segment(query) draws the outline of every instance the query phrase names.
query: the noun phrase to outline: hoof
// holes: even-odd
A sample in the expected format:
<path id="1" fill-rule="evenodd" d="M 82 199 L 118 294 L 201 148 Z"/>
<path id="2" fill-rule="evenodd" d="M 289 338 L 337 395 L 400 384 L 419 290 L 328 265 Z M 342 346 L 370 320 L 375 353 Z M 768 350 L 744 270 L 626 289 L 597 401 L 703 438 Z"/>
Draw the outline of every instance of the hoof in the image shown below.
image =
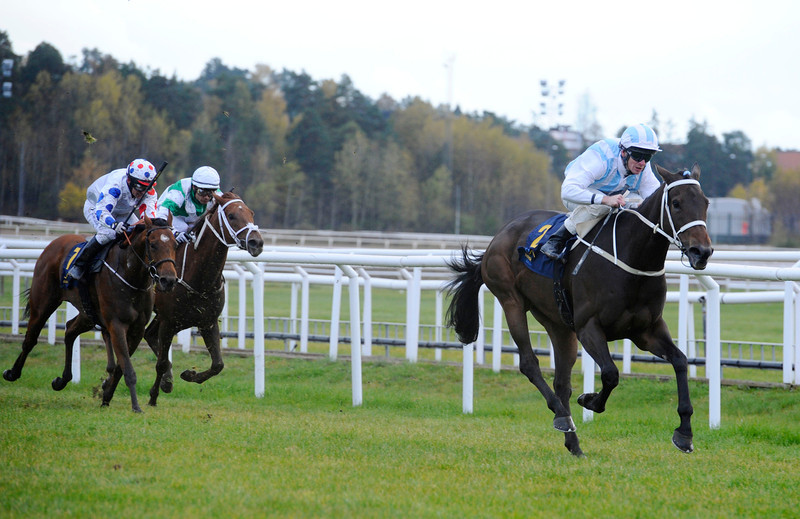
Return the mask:
<path id="1" fill-rule="evenodd" d="M 599 407 L 595 402 L 598 393 L 585 393 L 578 396 L 577 403 L 583 407 L 594 412 L 602 413 L 605 409 L 604 405 Z"/>
<path id="2" fill-rule="evenodd" d="M 571 416 L 565 416 L 563 417 L 556 417 L 553 422 L 553 425 L 555 429 L 561 432 L 575 432 L 576 428 Z"/>
<path id="3" fill-rule="evenodd" d="M 172 379 L 166 380 L 167 379 L 162 379 L 160 386 L 161 391 L 165 393 L 171 393 L 173 389 L 173 383 Z"/>
<path id="4" fill-rule="evenodd" d="M 102 402 L 101 405 L 101 407 L 109 407 L 109 402 Z"/>
<path id="5" fill-rule="evenodd" d="M 192 370 L 186 370 L 182 372 L 180 376 L 182 380 L 190 382 L 194 382 L 196 378 L 196 372 Z"/>
<path id="6" fill-rule="evenodd" d="M 676 429 L 674 432 L 672 439 L 672 443 L 680 450 L 685 453 L 691 453 L 694 449 L 692 439 L 692 435 L 688 436 L 681 433 Z"/>
<path id="7" fill-rule="evenodd" d="M 5 370 L 3 373 L 3 378 L 8 381 L 12 381 L 10 382 L 16 381 L 19 377 L 19 375 L 14 376 L 14 375 L 11 370 Z"/>
<path id="8" fill-rule="evenodd" d="M 56 391 L 60 391 L 64 389 L 69 381 L 70 380 L 65 380 L 60 377 L 56 377 L 51 383 L 52 389 Z"/>
<path id="9" fill-rule="evenodd" d="M 132 407 L 132 411 L 135 413 L 143 413 L 142 409 L 138 406 L 134 406 L 136 407 Z"/>

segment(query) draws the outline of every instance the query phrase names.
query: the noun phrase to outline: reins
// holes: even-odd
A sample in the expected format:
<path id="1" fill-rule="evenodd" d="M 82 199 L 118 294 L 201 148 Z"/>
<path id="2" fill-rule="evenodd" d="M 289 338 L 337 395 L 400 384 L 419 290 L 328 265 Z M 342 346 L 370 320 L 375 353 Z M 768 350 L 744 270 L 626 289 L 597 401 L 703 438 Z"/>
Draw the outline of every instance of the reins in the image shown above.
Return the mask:
<path id="1" fill-rule="evenodd" d="M 678 180 L 664 186 L 661 198 L 659 223 L 654 223 L 637 211 L 622 207 L 617 210 L 612 231 L 613 255 L 598 247 L 585 241 L 582 237 L 578 236 L 578 241 L 586 245 L 589 249 L 631 274 L 651 277 L 662 276 L 665 272 L 665 268 L 655 271 L 643 271 L 630 266 L 618 259 L 616 230 L 619 217 L 623 212 L 631 213 L 636 216 L 653 230 L 653 234 L 659 233 L 680 250 L 683 257 L 687 252 L 680 239 L 679 235 L 688 229 L 699 225 L 706 226 L 706 222 L 702 220 L 696 220 L 689 222 L 676 231 L 668 201 L 668 193 L 670 189 L 683 185 L 700 185 L 699 181 L 689 178 Z M 669 226 L 672 231 L 672 237 L 664 231 L 665 213 Z"/>
<path id="2" fill-rule="evenodd" d="M 151 282 L 146 287 L 142 288 L 136 287 L 132 285 L 116 270 L 112 267 L 104 260 L 103 264 L 129 288 L 139 291 L 147 291 L 151 289 L 154 283 L 158 281 L 161 277 L 158 273 L 157 269 L 162 263 L 169 262 L 175 263 L 172 258 L 165 258 L 155 262 L 151 260 L 149 262 L 142 258 L 134 248 L 129 235 L 124 233 L 125 239 L 129 246 L 131 251 L 141 263 L 146 266 Z M 152 232 L 162 229 L 169 229 L 169 227 L 163 226 L 159 226 L 147 230 L 145 234 L 145 256 L 150 259 L 150 244 L 147 239 Z"/>

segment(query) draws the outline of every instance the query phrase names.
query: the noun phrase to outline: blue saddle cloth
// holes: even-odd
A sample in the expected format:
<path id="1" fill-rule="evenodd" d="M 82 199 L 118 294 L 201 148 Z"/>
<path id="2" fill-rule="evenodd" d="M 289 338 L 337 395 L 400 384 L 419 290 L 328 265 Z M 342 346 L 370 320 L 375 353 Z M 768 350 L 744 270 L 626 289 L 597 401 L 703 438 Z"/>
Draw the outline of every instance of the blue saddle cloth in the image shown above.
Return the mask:
<path id="1" fill-rule="evenodd" d="M 526 240 L 526 246 L 518 247 L 519 259 L 532 271 L 538 274 L 551 278 L 555 278 L 555 261 L 542 254 L 537 254 L 540 248 L 561 225 L 569 214 L 563 213 L 551 217 L 531 232 Z M 574 237 L 567 241 L 567 250 L 576 238 Z M 563 273 L 563 269 L 559 269 L 559 275 Z"/>
<path id="2" fill-rule="evenodd" d="M 88 242 L 82 242 L 73 246 L 65 257 L 60 273 L 61 288 L 68 289 L 76 285 L 77 281 L 67 275 L 67 272 L 74 262 L 81 250 L 86 246 Z"/>

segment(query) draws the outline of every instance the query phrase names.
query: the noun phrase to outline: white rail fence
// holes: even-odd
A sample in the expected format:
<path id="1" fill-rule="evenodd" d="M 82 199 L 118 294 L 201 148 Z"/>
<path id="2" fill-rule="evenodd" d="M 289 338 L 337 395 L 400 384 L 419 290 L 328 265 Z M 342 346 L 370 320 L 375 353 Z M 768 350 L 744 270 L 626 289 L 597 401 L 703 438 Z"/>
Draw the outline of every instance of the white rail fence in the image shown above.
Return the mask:
<path id="1" fill-rule="evenodd" d="M 299 338 L 299 352 L 307 352 L 309 337 L 309 288 L 311 284 L 328 284 L 333 286 L 329 347 L 329 356 L 333 361 L 338 357 L 341 292 L 345 284 L 349 293 L 351 380 L 353 406 L 363 404 L 362 379 L 362 355 L 372 355 L 372 287 L 406 290 L 405 357 L 411 363 L 418 361 L 421 290 L 436 290 L 436 342 L 441 342 L 443 279 L 423 279 L 423 269 L 443 269 L 456 250 L 413 250 L 359 249 L 346 252 L 317 248 L 273 247 L 254 258 L 242 251 L 233 250 L 229 253 L 226 273 L 227 283 L 238 282 L 239 305 L 237 338 L 240 348 L 244 348 L 247 286 L 252 290 L 254 389 L 256 397 L 263 397 L 265 385 L 264 283 L 285 282 L 292 284 L 290 307 L 291 336 Z M 721 424 L 721 364 L 720 305 L 724 303 L 746 303 L 783 302 L 783 343 L 782 378 L 784 384 L 800 384 L 800 305 L 797 300 L 800 277 L 800 251 L 717 251 L 706 270 L 698 272 L 680 263 L 678 253 L 669 252 L 666 273 L 679 276 L 679 292 L 668 292 L 668 301 L 679 303 L 677 346 L 692 359 L 696 356 L 692 305 L 703 302 L 706 307 L 705 367 L 709 385 L 709 426 L 717 429 Z M 33 262 L 47 243 L 0 239 L 0 275 L 12 276 L 12 334 L 19 334 L 20 278 L 32 276 Z M 482 322 L 477 343 L 463 345 L 463 373 L 462 404 L 464 413 L 473 413 L 473 364 L 484 362 L 485 326 Z M 722 293 L 715 278 L 783 282 L 783 290 Z M 502 351 L 502 312 L 498 302 L 492 297 L 494 305 L 491 348 L 492 368 L 499 371 Z M 583 392 L 594 392 L 596 366 L 588 355 L 582 355 Z M 758 266 L 719 262 L 717 261 L 790 262 L 791 267 Z M 366 269 L 396 270 L 403 280 L 371 276 Z M 73 365 L 76 383 L 80 378 L 80 342 L 76 340 Z M 629 341 L 624 341 L 623 373 L 630 373 L 631 350 Z M 179 333 L 178 342 L 186 352 L 189 348 L 191 329 Z M 309 269 L 333 266 L 333 275 L 308 274 Z M 56 321 L 52 317 L 48 327 L 48 342 L 55 342 Z M 689 291 L 689 276 L 695 277 L 703 291 Z M 223 330 L 227 329 L 228 303 L 223 312 Z M 583 410 L 584 422 L 593 419 L 592 411 Z M 76 311 L 68 304 L 67 319 Z M 363 311 L 361 307 L 361 289 L 363 293 Z M 298 290 L 300 295 L 298 316 Z"/>

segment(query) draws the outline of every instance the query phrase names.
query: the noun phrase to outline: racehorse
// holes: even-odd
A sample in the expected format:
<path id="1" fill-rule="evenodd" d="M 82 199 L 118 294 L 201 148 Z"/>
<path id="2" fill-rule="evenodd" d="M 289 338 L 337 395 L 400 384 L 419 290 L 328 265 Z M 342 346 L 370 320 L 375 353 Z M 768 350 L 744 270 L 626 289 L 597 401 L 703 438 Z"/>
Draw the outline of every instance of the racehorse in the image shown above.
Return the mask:
<path id="1" fill-rule="evenodd" d="M 221 372 L 224 366 L 220 349 L 220 336 L 218 318 L 222 311 L 225 298 L 223 272 L 229 247 L 236 246 L 256 258 L 263 250 L 263 239 L 253 219 L 254 213 L 236 194 L 228 192 L 221 195 L 213 194 L 216 204 L 195 225 L 192 231 L 196 237 L 193 243 L 180 244 L 177 254 L 179 278 L 178 285 L 172 292 L 156 294 L 155 305 L 155 316 L 145 332 L 145 339 L 157 357 L 155 382 L 151 389 L 149 405 L 156 406 L 160 386 L 166 394 L 172 391 L 171 363 L 168 356 L 172 338 L 177 332 L 195 325 L 201 334 L 211 357 L 211 365 L 208 370 L 198 373 L 193 370 L 185 370 L 180 374 L 183 380 L 200 384 Z"/>
<path id="2" fill-rule="evenodd" d="M 452 259 L 449 267 L 458 274 L 448 285 L 452 298 L 447 314 L 448 325 L 453 326 L 462 344 L 476 341 L 479 329 L 478 289 L 485 283 L 502 306 L 511 336 L 519 349 L 519 369 L 542 394 L 554 416 L 554 428 L 565 433 L 565 446 L 575 456 L 583 456 L 568 403 L 572 392 L 570 376 L 577 357 L 577 340 L 600 367 L 602 386 L 600 392 L 579 395 L 578 404 L 597 413 L 603 412 L 611 391 L 619 384 L 619 374 L 608 348 L 608 341 L 629 338 L 642 350 L 648 351 L 672 364 L 677 380 L 679 425 L 672 437 L 673 444 L 683 452 L 693 452 L 691 417 L 693 411 L 689 393 L 686 357 L 675 345 L 662 315 L 666 294 L 664 270 L 667 251 L 672 243 L 678 247 L 694 269 L 703 270 L 713 251 L 706 227 L 708 201 L 699 184 L 700 169 L 696 164 L 691 172 L 673 173 L 659 166 L 657 170 L 665 182 L 636 209 L 624 209 L 611 214 L 604 225 L 599 223 L 570 252 L 563 267 L 561 299 L 571 304 L 571 312 L 554 297 L 554 279 L 533 272 L 518 259 L 520 247 L 525 247 L 530 232 L 556 213 L 549 211 L 531 211 L 506 224 L 481 255 L 463 247 L 462 258 Z M 526 316 L 528 311 L 543 325 L 552 342 L 555 366 L 552 390 L 545 381 L 532 348 Z M 617 236 L 626 238 L 617 244 Z"/>
<path id="3" fill-rule="evenodd" d="M 4 371 L 3 377 L 10 382 L 19 378 L 27 357 L 37 343 L 39 335 L 49 317 L 63 301 L 69 301 L 80 313 L 67 322 L 65 336 L 65 364 L 62 376 L 54 379 L 51 384 L 54 390 L 61 391 L 72 378 L 72 349 L 74 341 L 80 334 L 100 326 L 108 357 L 107 371 L 109 376 L 103 384 L 103 406 L 108 406 L 119 378 L 112 384 L 114 373 L 124 374 L 126 384 L 130 390 L 132 410 L 140 413 L 135 387 L 136 375 L 129 356 L 141 340 L 152 312 L 154 301 L 153 285 L 158 293 L 170 291 L 176 283 L 175 256 L 177 245 L 170 226 L 171 220 L 151 219 L 145 216 L 143 221 L 134 226 L 117 245 L 111 247 L 102 263 L 102 269 L 87 280 L 87 291 L 82 297 L 80 284 L 71 283 L 65 289 L 62 279 L 63 266 L 67 258 L 85 238 L 78 235 L 65 235 L 57 238 L 47 245 L 37 260 L 24 315 L 29 316 L 28 325 L 21 352 L 11 369 Z"/>

